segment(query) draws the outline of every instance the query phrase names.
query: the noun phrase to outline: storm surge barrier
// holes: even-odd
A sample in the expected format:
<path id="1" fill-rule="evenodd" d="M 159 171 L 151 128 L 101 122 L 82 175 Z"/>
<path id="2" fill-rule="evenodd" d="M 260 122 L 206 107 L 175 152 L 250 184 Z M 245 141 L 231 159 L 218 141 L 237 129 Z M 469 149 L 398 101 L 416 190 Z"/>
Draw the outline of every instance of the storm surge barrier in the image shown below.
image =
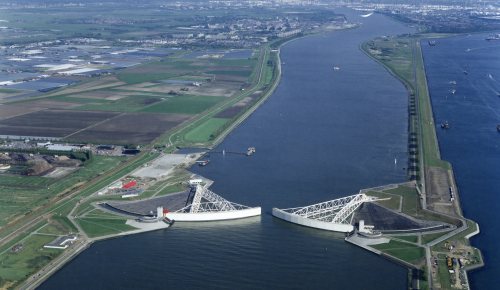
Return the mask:
<path id="1" fill-rule="evenodd" d="M 346 233 L 354 231 L 354 227 L 350 223 L 348 219 L 364 202 L 373 202 L 378 198 L 369 196 L 363 193 L 359 194 L 353 195 L 320 203 L 315 204 L 303 207 L 290 208 L 286 209 L 273 208 L 272 212 L 273 216 L 282 219 L 286 221 L 304 226 L 326 230 Z"/>
<path id="2" fill-rule="evenodd" d="M 250 207 L 232 202 L 227 200 L 205 187 L 206 186 L 197 185 L 195 194 L 192 200 L 191 204 L 177 211 L 166 213 L 165 216 L 171 220 L 180 221 L 211 221 L 237 219 L 257 216 L 261 215 L 261 207 Z"/>

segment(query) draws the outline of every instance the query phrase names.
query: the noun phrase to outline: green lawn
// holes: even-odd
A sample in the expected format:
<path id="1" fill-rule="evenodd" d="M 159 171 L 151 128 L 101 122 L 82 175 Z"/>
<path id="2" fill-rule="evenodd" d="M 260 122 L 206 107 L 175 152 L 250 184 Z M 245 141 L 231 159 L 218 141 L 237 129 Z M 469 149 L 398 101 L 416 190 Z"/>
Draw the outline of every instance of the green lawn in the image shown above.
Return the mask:
<path id="1" fill-rule="evenodd" d="M 197 127 L 188 132 L 184 137 L 186 141 L 195 142 L 205 142 L 210 141 L 219 129 L 228 122 L 229 119 L 221 118 L 211 118 L 206 121 Z"/>
<path id="2" fill-rule="evenodd" d="M 372 245 L 373 248 L 380 250 L 385 253 L 405 261 L 411 263 L 416 263 L 425 256 L 425 252 L 424 248 L 414 245 L 402 242 L 392 240 L 386 244 Z"/>
<path id="3" fill-rule="evenodd" d="M 123 220 L 123 217 L 109 213 L 99 209 L 95 208 L 93 208 L 85 213 L 83 218 L 87 218 L 109 219 L 114 219 Z"/>
<path id="4" fill-rule="evenodd" d="M 89 237 L 95 237 L 119 233 L 127 231 L 134 230 L 135 228 L 125 224 L 126 219 L 116 218 L 97 218 L 90 217 L 86 218 L 77 218 L 76 221 L 82 228 Z"/>
<path id="5" fill-rule="evenodd" d="M 415 243 L 419 242 L 418 241 L 418 236 L 414 235 L 411 235 L 407 236 L 394 236 L 394 238 L 399 239 L 410 242 Z"/>
<path id="6" fill-rule="evenodd" d="M 404 186 L 398 186 L 400 187 L 393 189 L 385 191 L 392 194 L 403 196 L 402 212 L 405 213 L 412 215 L 416 215 L 418 211 L 419 205 L 419 198 L 416 190 L 417 189 Z"/>
<path id="7" fill-rule="evenodd" d="M 220 102 L 226 98 L 218 96 L 206 96 L 184 95 L 178 95 L 180 96 L 175 96 L 156 104 L 150 106 L 141 110 L 142 112 L 159 113 L 170 113 L 193 114 L 197 114 L 202 112 Z"/>

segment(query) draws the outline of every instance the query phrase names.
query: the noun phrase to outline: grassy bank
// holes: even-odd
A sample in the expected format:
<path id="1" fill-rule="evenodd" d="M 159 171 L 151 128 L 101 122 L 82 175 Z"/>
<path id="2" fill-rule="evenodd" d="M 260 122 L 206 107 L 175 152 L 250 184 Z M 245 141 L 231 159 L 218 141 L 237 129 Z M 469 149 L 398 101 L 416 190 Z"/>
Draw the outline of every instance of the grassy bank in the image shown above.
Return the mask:
<path id="1" fill-rule="evenodd" d="M 386 67 L 388 71 L 401 80 L 408 90 L 409 100 L 408 112 L 409 116 L 409 138 L 408 143 L 409 161 L 408 168 L 409 178 L 417 180 L 418 191 L 412 192 L 406 189 L 399 188 L 390 192 L 374 192 L 375 196 L 386 197 L 398 195 L 402 198 L 400 202 L 385 202 L 383 205 L 393 209 L 400 208 L 402 212 L 421 219 L 436 220 L 455 225 L 457 229 L 449 233 L 442 233 L 418 234 L 417 243 L 410 239 L 414 245 L 427 248 L 431 256 L 444 254 L 463 259 L 472 263 L 482 263 L 480 255 L 465 255 L 463 251 L 470 253 L 479 253 L 477 249 L 471 247 L 468 239 L 469 235 L 476 232 L 476 223 L 463 219 L 459 202 L 450 203 L 454 210 L 445 210 L 439 205 L 434 206 L 433 201 L 438 197 L 441 191 L 447 193 L 448 187 L 455 187 L 452 170 L 450 163 L 441 159 L 430 97 L 421 47 L 421 41 L 426 35 L 398 37 L 381 37 L 363 44 L 361 48 L 371 57 Z M 431 286 L 436 289 L 450 289 L 452 279 L 448 275 L 444 275 L 444 268 L 448 273 L 448 268 L 443 266 L 444 260 L 438 260 L 437 268 L 430 262 L 432 257 L 427 257 L 427 263 L 420 263 L 410 262 L 425 272 L 424 277 L 419 277 L 422 289 L 429 289 Z M 405 255 L 412 257 L 417 252 L 413 249 L 406 250 L 396 245 L 392 242 L 382 247 L 384 253 L 407 261 L 411 260 Z M 455 247 L 464 250 L 457 252 Z M 450 244 L 455 246 L 449 249 Z M 439 184 L 445 182 L 445 186 Z M 429 195 L 433 198 L 428 200 Z"/>

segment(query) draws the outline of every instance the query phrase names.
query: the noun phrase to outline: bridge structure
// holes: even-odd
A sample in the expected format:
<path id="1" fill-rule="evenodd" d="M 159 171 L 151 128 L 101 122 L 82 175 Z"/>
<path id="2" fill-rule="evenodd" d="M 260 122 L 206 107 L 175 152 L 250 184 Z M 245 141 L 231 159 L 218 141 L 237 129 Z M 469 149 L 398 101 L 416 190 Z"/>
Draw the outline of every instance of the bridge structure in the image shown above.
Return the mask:
<path id="1" fill-rule="evenodd" d="M 273 208 L 272 212 L 273 216 L 289 222 L 309 227 L 332 231 L 349 233 L 353 231 L 354 229 L 353 225 L 351 225 L 349 217 L 365 202 L 372 202 L 379 199 L 378 198 L 369 196 L 363 193 L 358 194 L 302 207 L 283 209 Z"/>
<path id="2" fill-rule="evenodd" d="M 237 219 L 261 215 L 261 207 L 250 207 L 232 202 L 227 200 L 210 190 L 205 186 L 197 185 L 195 193 L 190 204 L 174 212 L 170 212 L 165 214 L 168 219 L 178 221 L 211 221 Z"/>

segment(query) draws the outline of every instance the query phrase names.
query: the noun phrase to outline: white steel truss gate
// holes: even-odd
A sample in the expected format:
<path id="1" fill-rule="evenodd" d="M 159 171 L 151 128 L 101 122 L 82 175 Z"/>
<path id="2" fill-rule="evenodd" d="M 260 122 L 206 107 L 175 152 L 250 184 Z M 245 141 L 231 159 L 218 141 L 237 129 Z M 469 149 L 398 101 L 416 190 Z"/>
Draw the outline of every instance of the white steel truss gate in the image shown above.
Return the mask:
<path id="1" fill-rule="evenodd" d="M 208 212 L 216 212 L 231 211 L 245 209 L 249 208 L 249 207 L 235 203 L 229 201 L 220 196 L 206 188 L 200 185 L 197 185 L 196 191 L 191 204 L 177 211 L 180 212 L 197 213 Z"/>
<path id="2" fill-rule="evenodd" d="M 209 190 L 205 187 L 198 185 L 191 204 L 175 212 L 171 212 L 166 214 L 169 219 L 177 221 L 208 221 L 225 220 L 245 218 L 261 215 L 261 207 L 250 207 L 235 203 L 229 201 Z"/>
<path id="3" fill-rule="evenodd" d="M 335 231 L 345 232 L 349 232 L 353 230 L 353 226 L 349 223 L 348 219 L 359 206 L 365 202 L 375 201 L 377 198 L 368 196 L 362 193 L 333 200 L 302 207 L 283 209 L 273 208 L 273 215 L 277 217 L 288 221 L 306 226 Z"/>

